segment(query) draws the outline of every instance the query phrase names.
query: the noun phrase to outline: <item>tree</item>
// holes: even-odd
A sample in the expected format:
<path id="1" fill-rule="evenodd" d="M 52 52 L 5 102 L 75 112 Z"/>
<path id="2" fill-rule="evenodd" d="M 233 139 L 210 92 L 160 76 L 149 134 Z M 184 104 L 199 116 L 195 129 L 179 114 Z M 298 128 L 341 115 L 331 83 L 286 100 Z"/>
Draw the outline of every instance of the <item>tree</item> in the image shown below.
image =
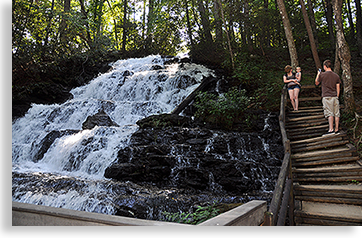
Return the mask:
<path id="1" fill-rule="evenodd" d="M 126 0 L 124 0 L 124 6 L 123 17 L 124 15 L 123 20 L 123 27 L 122 44 L 122 51 L 124 52 L 126 51 L 127 37 L 127 17 L 128 1 Z"/>
<path id="2" fill-rule="evenodd" d="M 335 47 L 334 31 L 333 28 L 333 11 L 332 7 L 331 0 L 325 0 L 325 13 L 327 21 L 329 35 L 330 45 L 332 49 Z"/>
<path id="3" fill-rule="evenodd" d="M 345 39 L 343 27 L 342 12 L 342 0 L 333 0 L 333 8 L 335 16 L 336 23 L 336 27 L 337 49 L 339 58 L 341 62 L 342 74 L 343 85 L 344 99 L 345 110 L 349 113 L 355 112 L 355 104 L 353 92 L 353 85 L 350 67 L 351 54 L 350 53 L 349 47 Z"/>
<path id="4" fill-rule="evenodd" d="M 357 43 L 360 56 L 362 56 L 362 20 L 361 5 L 361 1 L 359 0 L 355 0 L 356 8 L 356 19 L 357 19 L 356 23 L 356 27 L 357 33 L 356 31 L 357 37 Z"/>
<path id="5" fill-rule="evenodd" d="M 65 45 L 68 41 L 67 40 L 67 31 L 68 25 L 67 16 L 70 10 L 70 8 L 71 0 L 64 0 L 64 11 L 62 19 L 59 30 L 60 34 L 61 43 Z"/>
<path id="6" fill-rule="evenodd" d="M 298 60 L 297 53 L 293 36 L 290 23 L 286 9 L 283 0 L 277 0 L 278 8 L 279 6 L 280 13 L 282 20 L 285 32 L 286 38 L 288 43 L 288 47 L 290 55 L 291 61 L 291 66 L 294 68 L 298 66 L 299 65 Z"/>
<path id="7" fill-rule="evenodd" d="M 234 58 L 231 46 L 230 38 L 228 32 L 225 19 L 223 11 L 222 6 L 221 0 L 218 0 L 218 2 L 220 6 L 221 14 L 222 18 L 226 33 L 227 37 L 228 44 L 230 57 L 231 62 L 232 66 L 232 69 L 236 68 L 235 67 L 234 63 L 234 59 L 232 58 Z"/>
<path id="8" fill-rule="evenodd" d="M 315 43 L 313 34 L 311 26 L 306 9 L 304 2 L 304 0 L 300 0 L 300 2 L 304 19 L 305 24 L 309 38 L 313 57 L 315 62 L 316 68 L 321 68 L 321 65 L 317 50 L 316 44 Z"/>

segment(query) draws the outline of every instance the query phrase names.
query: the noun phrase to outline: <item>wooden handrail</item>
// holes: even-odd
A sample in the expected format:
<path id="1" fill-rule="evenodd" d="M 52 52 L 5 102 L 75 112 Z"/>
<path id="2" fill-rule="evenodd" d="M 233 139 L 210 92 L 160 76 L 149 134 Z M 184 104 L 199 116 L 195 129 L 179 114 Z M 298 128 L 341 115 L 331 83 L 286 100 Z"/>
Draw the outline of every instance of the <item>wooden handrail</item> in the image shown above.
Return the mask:
<path id="1" fill-rule="evenodd" d="M 285 111 L 287 100 L 287 88 L 285 85 L 282 90 L 281 97 L 280 113 L 279 118 L 279 123 L 282 136 L 282 140 L 284 148 L 284 156 L 281 168 L 275 188 L 273 193 L 273 197 L 268 211 L 264 215 L 264 225 L 275 226 L 275 225 L 280 226 L 286 225 L 285 224 L 288 209 L 289 225 L 294 225 L 294 208 L 293 187 L 292 172 L 291 159 L 291 155 L 290 140 L 288 139 L 285 127 Z"/>

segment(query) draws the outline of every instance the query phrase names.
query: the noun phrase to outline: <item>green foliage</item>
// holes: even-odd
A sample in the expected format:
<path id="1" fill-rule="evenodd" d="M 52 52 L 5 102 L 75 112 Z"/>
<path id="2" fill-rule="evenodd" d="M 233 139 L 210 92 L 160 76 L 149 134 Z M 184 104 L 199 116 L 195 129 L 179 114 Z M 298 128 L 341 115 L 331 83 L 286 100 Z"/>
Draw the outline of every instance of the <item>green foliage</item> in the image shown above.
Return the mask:
<path id="1" fill-rule="evenodd" d="M 201 223 L 220 214 L 218 209 L 216 207 L 216 202 L 214 202 L 213 205 L 204 207 L 200 206 L 197 206 L 197 208 L 195 212 L 191 213 L 187 213 L 183 212 L 176 213 L 162 212 L 165 217 L 164 221 L 179 223 L 190 224 L 196 225 Z"/>
<path id="2" fill-rule="evenodd" d="M 228 92 L 220 96 L 205 92 L 198 94 L 197 99 L 195 106 L 197 110 L 194 116 L 206 122 L 220 126 L 226 129 L 231 129 L 234 123 L 239 120 L 243 116 L 246 109 L 250 102 L 250 98 L 246 96 L 246 90 L 238 90 L 237 88 L 233 88 Z"/>

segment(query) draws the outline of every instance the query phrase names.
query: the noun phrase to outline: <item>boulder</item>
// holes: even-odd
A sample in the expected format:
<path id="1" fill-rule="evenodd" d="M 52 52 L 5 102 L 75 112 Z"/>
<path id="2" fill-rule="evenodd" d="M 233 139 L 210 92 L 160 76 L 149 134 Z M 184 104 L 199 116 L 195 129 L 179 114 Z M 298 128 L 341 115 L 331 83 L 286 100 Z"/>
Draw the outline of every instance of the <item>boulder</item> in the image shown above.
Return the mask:
<path id="1" fill-rule="evenodd" d="M 87 117 L 86 121 L 82 124 L 82 128 L 83 130 L 87 129 L 91 129 L 95 127 L 96 126 L 105 126 L 107 127 L 116 126 L 118 127 L 119 125 L 111 120 L 111 118 L 103 111 L 105 110 L 99 110 L 95 115 L 89 116 Z"/>
<path id="2" fill-rule="evenodd" d="M 192 122 L 190 118 L 181 116 L 174 114 L 162 114 L 158 115 L 153 115 L 140 120 L 135 123 L 142 129 L 145 128 L 161 128 L 178 126 L 187 127 L 193 127 Z"/>
<path id="3" fill-rule="evenodd" d="M 36 162 L 37 162 L 42 159 L 44 155 L 48 150 L 55 140 L 62 137 L 67 135 L 71 135 L 76 133 L 80 131 L 78 130 L 63 130 L 61 131 L 52 131 L 47 134 L 41 141 L 37 146 L 40 147 L 35 151 L 37 151 L 35 155 L 33 157 L 33 161 Z"/>

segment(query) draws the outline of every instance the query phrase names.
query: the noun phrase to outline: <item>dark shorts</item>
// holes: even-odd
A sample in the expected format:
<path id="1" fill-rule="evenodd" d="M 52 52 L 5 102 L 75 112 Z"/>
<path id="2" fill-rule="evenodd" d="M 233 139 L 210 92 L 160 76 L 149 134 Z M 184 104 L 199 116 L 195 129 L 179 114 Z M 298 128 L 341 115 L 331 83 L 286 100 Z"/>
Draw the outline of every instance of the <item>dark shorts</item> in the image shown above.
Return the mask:
<path id="1" fill-rule="evenodd" d="M 299 85 L 295 85 L 287 88 L 289 89 L 287 90 L 295 90 L 293 89 L 298 88 L 300 91 L 301 87 Z"/>

